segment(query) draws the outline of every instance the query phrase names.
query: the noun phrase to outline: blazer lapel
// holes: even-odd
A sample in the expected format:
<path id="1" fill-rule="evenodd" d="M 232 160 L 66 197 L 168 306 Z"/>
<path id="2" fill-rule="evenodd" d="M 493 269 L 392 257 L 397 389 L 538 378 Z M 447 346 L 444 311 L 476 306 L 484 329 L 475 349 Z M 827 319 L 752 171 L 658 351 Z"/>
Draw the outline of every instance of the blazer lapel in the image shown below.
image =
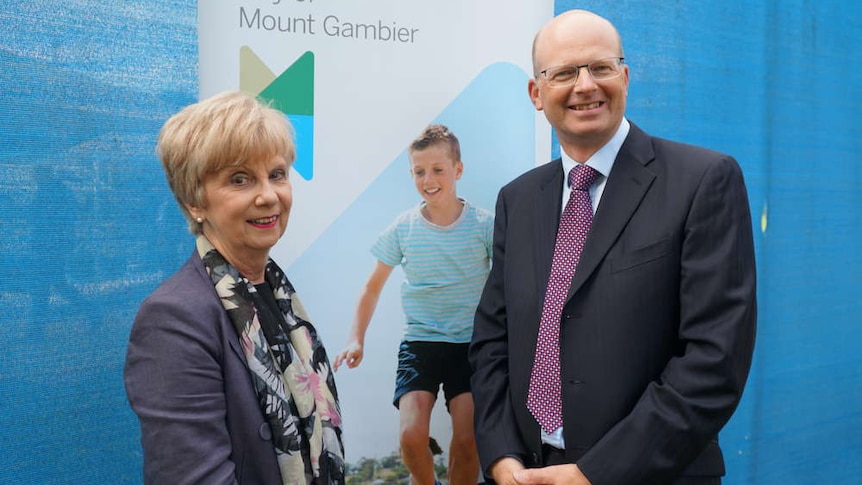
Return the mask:
<path id="1" fill-rule="evenodd" d="M 603 192 L 602 197 L 580 258 L 579 264 L 568 292 L 567 300 L 580 288 L 598 266 L 629 221 L 655 178 L 655 174 L 646 167 L 655 158 L 649 136 L 631 123 L 631 129 L 617 156 Z"/>
<path id="2" fill-rule="evenodd" d="M 229 346 L 237 358 L 239 358 L 245 367 L 248 368 L 248 364 L 241 346 L 237 333 L 226 312 L 222 312 L 218 323 L 222 331 L 228 335 Z M 222 304 L 218 296 L 213 289 L 212 282 L 202 262 L 200 257 L 195 249 L 193 256 L 195 260 L 194 263 L 197 273 L 200 278 L 200 283 L 211 290 L 214 296 L 218 301 L 220 307 Z"/>

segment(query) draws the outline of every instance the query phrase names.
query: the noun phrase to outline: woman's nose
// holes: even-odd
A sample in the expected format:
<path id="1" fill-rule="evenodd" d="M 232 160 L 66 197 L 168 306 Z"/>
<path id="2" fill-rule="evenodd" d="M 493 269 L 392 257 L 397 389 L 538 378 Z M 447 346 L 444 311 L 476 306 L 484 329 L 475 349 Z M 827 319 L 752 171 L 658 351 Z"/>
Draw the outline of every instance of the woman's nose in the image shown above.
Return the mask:
<path id="1" fill-rule="evenodd" d="M 268 180 L 260 184 L 260 189 L 255 202 L 259 205 L 268 205 L 273 203 L 277 199 L 277 195 L 275 189 Z"/>

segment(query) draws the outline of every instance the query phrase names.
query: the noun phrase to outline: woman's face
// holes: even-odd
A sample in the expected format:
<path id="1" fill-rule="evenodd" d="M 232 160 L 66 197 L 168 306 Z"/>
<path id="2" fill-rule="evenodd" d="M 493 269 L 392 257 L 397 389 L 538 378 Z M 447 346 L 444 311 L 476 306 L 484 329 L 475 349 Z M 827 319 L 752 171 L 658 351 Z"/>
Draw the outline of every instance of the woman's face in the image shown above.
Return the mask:
<path id="1" fill-rule="evenodd" d="M 292 188 L 288 177 L 289 165 L 280 155 L 267 160 L 256 160 L 239 167 L 229 167 L 207 177 L 204 181 L 204 208 L 189 207 L 189 212 L 196 218 L 203 218 L 203 233 L 222 255 L 242 272 L 262 269 L 270 250 L 282 236 L 286 228 L 292 203 Z"/>

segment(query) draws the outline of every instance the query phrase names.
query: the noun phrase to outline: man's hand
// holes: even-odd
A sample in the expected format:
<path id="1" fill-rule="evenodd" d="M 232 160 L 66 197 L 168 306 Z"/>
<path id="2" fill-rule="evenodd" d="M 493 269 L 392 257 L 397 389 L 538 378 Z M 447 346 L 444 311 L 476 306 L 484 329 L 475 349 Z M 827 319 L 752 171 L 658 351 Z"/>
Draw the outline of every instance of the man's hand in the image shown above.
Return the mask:
<path id="1" fill-rule="evenodd" d="M 521 485 L 591 485 L 591 483 L 575 464 L 564 464 L 532 469 L 522 469 L 514 472 L 514 479 Z"/>
<path id="2" fill-rule="evenodd" d="M 490 468 L 491 474 L 497 485 L 516 485 L 518 484 L 513 475 L 516 472 L 520 470 L 524 470 L 524 465 L 517 459 L 510 457 L 503 457 L 495 462 Z"/>

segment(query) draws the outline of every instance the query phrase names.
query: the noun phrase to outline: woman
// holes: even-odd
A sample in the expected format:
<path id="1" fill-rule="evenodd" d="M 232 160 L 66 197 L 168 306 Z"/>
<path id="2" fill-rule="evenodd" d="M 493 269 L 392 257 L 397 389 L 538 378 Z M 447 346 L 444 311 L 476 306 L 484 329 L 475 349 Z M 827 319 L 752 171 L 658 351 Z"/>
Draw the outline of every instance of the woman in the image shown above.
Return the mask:
<path id="1" fill-rule="evenodd" d="M 326 352 L 284 272 L 269 257 L 269 252 L 284 233 L 292 203 L 289 168 L 295 156 L 290 127 L 285 116 L 245 94 L 229 91 L 187 107 L 167 121 L 159 134 L 158 151 L 170 186 L 193 234 L 197 236 L 196 248 L 185 265 L 142 303 L 132 328 L 125 368 L 125 384 L 130 403 L 141 422 L 145 483 L 329 484 L 345 482 L 340 413 L 334 381 Z"/>

